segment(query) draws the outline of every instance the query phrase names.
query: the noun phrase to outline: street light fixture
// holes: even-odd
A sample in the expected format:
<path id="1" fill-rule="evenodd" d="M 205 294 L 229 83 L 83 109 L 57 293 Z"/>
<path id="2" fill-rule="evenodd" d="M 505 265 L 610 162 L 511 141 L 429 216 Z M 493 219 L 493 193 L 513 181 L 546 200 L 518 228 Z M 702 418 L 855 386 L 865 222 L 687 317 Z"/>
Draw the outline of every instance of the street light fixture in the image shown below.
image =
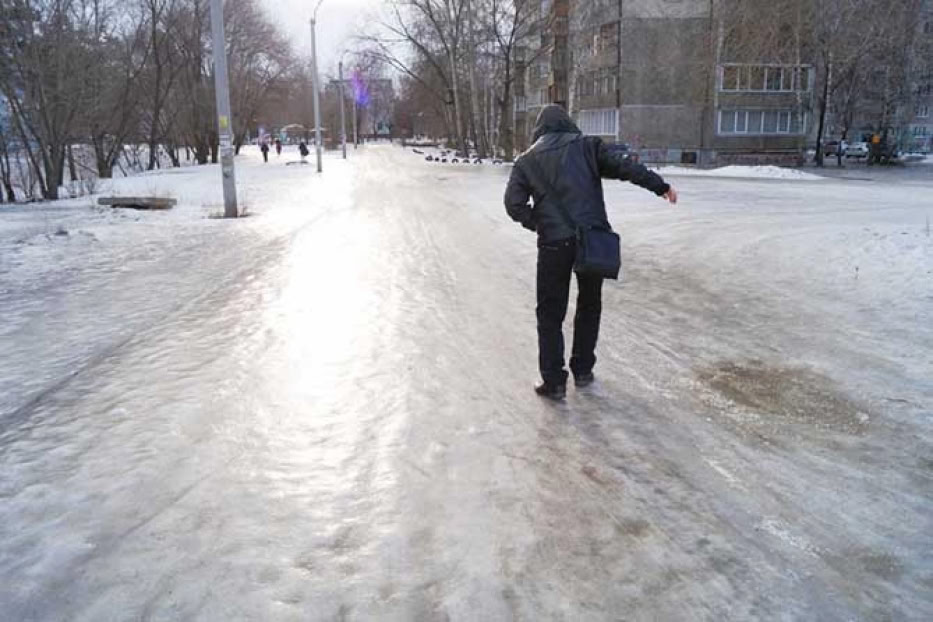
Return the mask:
<path id="1" fill-rule="evenodd" d="M 319 89 L 318 60 L 316 46 L 316 26 L 317 12 L 324 0 L 318 0 L 310 20 L 312 53 L 312 71 L 313 93 L 316 150 L 317 172 L 322 173 L 322 145 L 319 95 Z"/>

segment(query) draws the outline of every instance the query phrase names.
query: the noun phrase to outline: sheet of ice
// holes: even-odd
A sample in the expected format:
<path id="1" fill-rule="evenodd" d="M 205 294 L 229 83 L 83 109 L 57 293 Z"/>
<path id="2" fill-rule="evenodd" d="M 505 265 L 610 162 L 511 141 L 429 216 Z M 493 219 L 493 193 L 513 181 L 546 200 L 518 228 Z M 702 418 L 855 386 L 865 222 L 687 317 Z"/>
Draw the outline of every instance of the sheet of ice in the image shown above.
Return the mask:
<path id="1" fill-rule="evenodd" d="M 265 166 L 256 148 L 247 148 L 238 160 L 238 200 L 248 217 L 231 224 L 216 217 L 224 211 L 219 166 L 177 168 L 102 183 L 99 195 L 72 200 L 0 208 L 0 300 L 5 310 L 5 320 L 0 326 L 0 339 L 14 339 L 0 361 L 0 418 L 25 399 L 68 375 L 70 369 L 89 363 L 145 326 L 183 304 L 189 296 L 248 268 L 257 250 L 305 224 L 324 211 L 344 204 L 343 186 L 350 188 L 346 164 L 328 155 L 329 176 L 317 179 L 313 165 L 300 166 L 296 147 L 292 147 Z M 179 201 L 173 210 L 153 212 L 97 207 L 96 197 L 110 194 L 169 196 Z M 44 360 L 40 374 L 24 373 L 24 361 Z"/>
<path id="2" fill-rule="evenodd" d="M 233 223 L 203 217 L 219 199 L 216 167 L 153 180 L 186 199 L 172 214 L 122 218 L 71 205 L 39 218 L 37 236 L 58 226 L 113 231 L 92 243 L 37 240 L 38 253 L 6 262 L 0 276 L 0 401 L 0 611 L 10 619 L 542 620 L 699 619 L 927 620 L 933 618 L 929 479 L 933 401 L 932 246 L 924 226 L 931 180 L 820 183 L 696 177 L 678 181 L 683 201 L 675 208 L 628 184 L 606 184 L 610 216 L 624 240 L 624 281 L 606 284 L 597 384 L 556 407 L 535 398 L 534 237 L 507 219 L 500 201 L 507 168 L 437 167 L 393 148 L 369 146 L 344 163 L 328 157 L 324 175 L 245 154 L 237 173 L 255 215 Z"/>

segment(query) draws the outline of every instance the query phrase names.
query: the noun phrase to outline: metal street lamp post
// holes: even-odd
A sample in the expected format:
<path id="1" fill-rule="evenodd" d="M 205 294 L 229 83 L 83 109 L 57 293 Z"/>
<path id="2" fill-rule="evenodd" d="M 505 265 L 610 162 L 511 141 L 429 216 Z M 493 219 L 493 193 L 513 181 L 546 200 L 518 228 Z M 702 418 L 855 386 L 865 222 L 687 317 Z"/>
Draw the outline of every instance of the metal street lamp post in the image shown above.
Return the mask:
<path id="1" fill-rule="evenodd" d="M 338 75 L 340 91 L 340 112 L 341 134 L 342 156 L 345 161 L 347 157 L 346 142 L 345 102 L 343 74 L 343 63 L 342 58 L 338 65 Z"/>
<path id="2" fill-rule="evenodd" d="M 236 190 L 232 123 L 224 29 L 222 0 L 211 0 L 212 43 L 215 80 L 215 89 L 219 136 L 219 143 L 224 199 L 224 218 L 238 218 Z"/>
<path id="3" fill-rule="evenodd" d="M 310 19 L 312 54 L 312 71 L 313 93 L 315 133 L 317 171 L 322 173 L 322 145 L 320 111 L 319 92 L 320 85 L 318 71 L 318 60 L 316 46 L 316 18 L 317 12 L 323 0 L 319 0 Z"/>

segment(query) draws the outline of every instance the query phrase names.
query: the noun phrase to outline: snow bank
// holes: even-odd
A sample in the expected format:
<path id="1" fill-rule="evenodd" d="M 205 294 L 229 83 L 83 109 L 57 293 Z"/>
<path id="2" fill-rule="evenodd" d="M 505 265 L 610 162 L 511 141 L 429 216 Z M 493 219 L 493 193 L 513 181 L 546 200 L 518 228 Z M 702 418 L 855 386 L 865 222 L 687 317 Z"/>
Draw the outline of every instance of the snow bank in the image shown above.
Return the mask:
<path id="1" fill-rule="evenodd" d="M 800 181 L 817 181 L 826 179 L 820 176 L 794 169 L 784 168 L 770 165 L 756 166 L 741 166 L 733 165 L 712 169 L 700 169 L 672 166 L 652 167 L 663 175 L 682 176 L 717 177 L 762 179 L 780 179 Z"/>

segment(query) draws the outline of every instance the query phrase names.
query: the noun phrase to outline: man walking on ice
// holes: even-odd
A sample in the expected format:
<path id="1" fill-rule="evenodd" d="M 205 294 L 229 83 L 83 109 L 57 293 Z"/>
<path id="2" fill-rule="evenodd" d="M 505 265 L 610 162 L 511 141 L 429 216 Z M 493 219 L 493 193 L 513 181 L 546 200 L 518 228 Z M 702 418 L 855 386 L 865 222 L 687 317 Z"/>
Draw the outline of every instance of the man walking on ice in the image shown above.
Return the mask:
<path id="1" fill-rule="evenodd" d="M 532 146 L 516 160 L 505 193 L 505 207 L 511 218 L 538 235 L 537 279 L 537 325 L 539 348 L 539 365 L 542 381 L 534 390 L 541 396 L 556 400 L 565 398 L 568 374 L 564 367 L 564 342 L 562 328 L 568 304 L 571 277 L 577 257 L 578 233 L 587 229 L 610 230 L 603 197 L 602 178 L 624 180 L 640 186 L 673 203 L 677 202 L 677 192 L 658 175 L 625 157 L 613 154 L 598 137 L 584 137 L 565 111 L 559 105 L 549 105 L 542 109 L 537 119 Z M 574 326 L 573 347 L 569 365 L 577 387 L 589 386 L 594 380 L 595 351 L 600 324 L 602 276 L 586 272 L 577 266 L 578 297 Z"/>

